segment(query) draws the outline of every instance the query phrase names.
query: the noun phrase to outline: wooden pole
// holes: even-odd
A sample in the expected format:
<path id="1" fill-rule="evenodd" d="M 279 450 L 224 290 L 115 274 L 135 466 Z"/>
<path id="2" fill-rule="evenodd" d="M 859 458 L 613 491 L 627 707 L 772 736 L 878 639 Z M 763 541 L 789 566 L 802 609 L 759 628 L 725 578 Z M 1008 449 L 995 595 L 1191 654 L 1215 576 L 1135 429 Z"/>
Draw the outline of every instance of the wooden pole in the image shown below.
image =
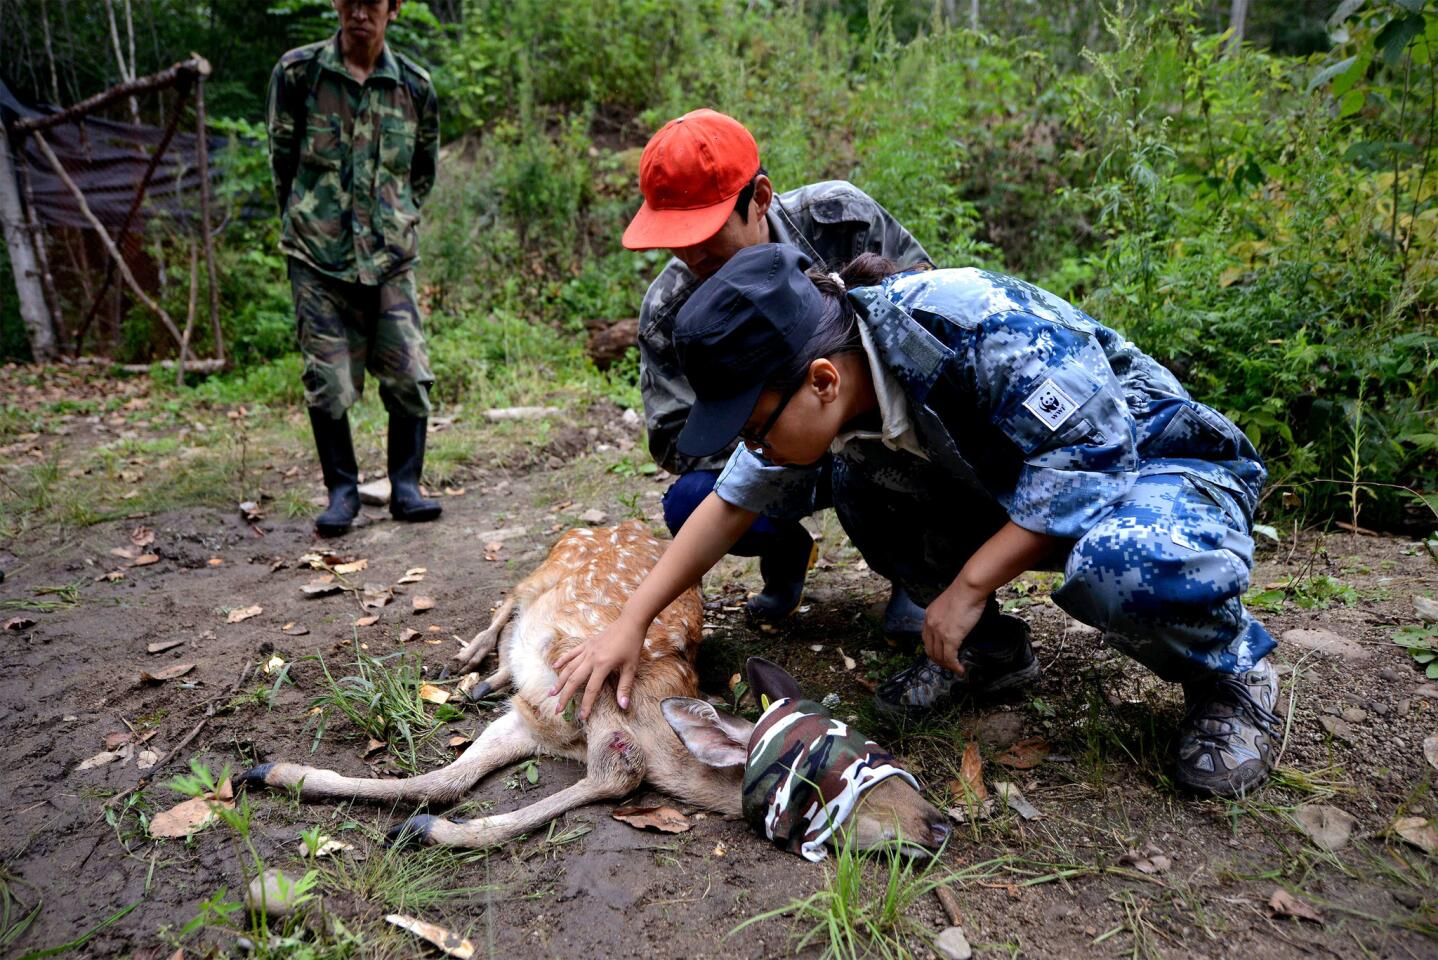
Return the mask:
<path id="1" fill-rule="evenodd" d="M 209 75 L 211 68 L 205 57 L 193 56 L 155 74 L 117 85 L 56 113 L 20 120 L 13 125 L 12 130 L 17 137 L 27 134 L 42 131 L 71 121 L 128 96 L 174 85 L 183 73 L 203 78 Z"/>
<path id="2" fill-rule="evenodd" d="M 137 282 L 124 258 L 103 226 L 90 209 L 82 193 L 67 173 L 40 132 L 35 131 L 33 135 L 37 144 L 55 172 L 72 196 L 80 212 L 96 233 L 114 261 L 131 292 L 146 306 L 158 316 L 177 343 L 181 342 L 181 333 L 163 307 L 146 294 Z"/>
<path id="3" fill-rule="evenodd" d="M 215 357 L 223 364 L 226 357 L 219 317 L 219 298 L 216 267 L 211 230 L 211 201 L 206 118 L 204 95 L 205 78 L 208 74 L 208 63 L 206 69 L 196 77 L 194 96 L 197 119 L 197 162 L 200 181 L 201 213 L 201 226 L 209 290 L 209 311 L 214 340 Z"/>
<path id="4" fill-rule="evenodd" d="M 186 322 L 180 346 L 179 358 L 176 367 L 176 387 L 184 386 L 185 366 L 189 350 L 189 343 L 196 316 L 198 281 L 198 247 L 192 242 L 190 246 L 189 290 Z"/>
<path id="5" fill-rule="evenodd" d="M 36 256 L 48 310 L 52 319 L 52 326 L 57 342 L 63 330 L 63 317 L 48 258 L 48 253 L 43 230 L 36 217 L 32 185 L 29 175 L 23 164 L 18 164 L 16 170 L 22 188 L 27 230 Z M 58 354 L 58 341 L 56 348 Z"/>
<path id="6" fill-rule="evenodd" d="M 56 351 L 53 320 L 47 306 L 33 247 L 27 240 L 26 219 L 22 206 L 9 139 L 4 128 L 0 124 L 0 227 L 7 246 L 22 318 L 26 329 L 34 359 L 43 362 L 53 357 Z"/>

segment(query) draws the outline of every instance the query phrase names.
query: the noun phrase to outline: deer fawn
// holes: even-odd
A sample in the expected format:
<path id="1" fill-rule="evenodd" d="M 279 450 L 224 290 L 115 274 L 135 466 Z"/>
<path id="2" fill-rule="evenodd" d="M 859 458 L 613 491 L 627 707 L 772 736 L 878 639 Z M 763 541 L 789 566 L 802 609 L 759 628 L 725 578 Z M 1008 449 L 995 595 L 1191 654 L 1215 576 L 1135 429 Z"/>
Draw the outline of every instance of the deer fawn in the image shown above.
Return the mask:
<path id="1" fill-rule="evenodd" d="M 292 763 L 270 762 L 251 769 L 241 779 L 245 784 L 298 788 L 302 799 L 343 798 L 422 804 L 446 804 L 458 800 L 487 773 L 541 753 L 585 763 L 586 775 L 578 782 L 517 811 L 466 821 L 415 815 L 391 832 L 391 838 L 476 848 L 500 844 L 532 830 L 581 805 L 624 797 L 646 780 L 664 792 L 709 810 L 738 815 L 753 723 L 720 712 L 700 698 L 694 661 L 701 638 L 702 606 L 698 589 L 690 589 L 658 617 L 647 633 L 629 711 L 619 710 L 612 688 L 604 692 L 586 723 L 557 714 L 548 693 L 557 679 L 551 664 L 559 655 L 617 618 L 622 606 L 660 556 L 664 547 L 638 521 L 629 521 L 609 529 L 572 529 L 559 540 L 545 561 L 513 590 L 485 629 L 456 656 L 460 669 L 473 670 L 498 644 L 499 668 L 478 690 L 484 692 L 513 684 L 509 706 L 452 765 L 402 781 L 356 778 Z M 901 837 L 906 853 L 938 848 L 949 834 L 944 817 L 920 796 L 908 775 L 886 766 L 890 774 L 841 811 L 859 848 L 872 848 Z M 798 701 L 798 685 L 778 667 L 754 657 L 749 667 L 752 688 L 769 700 Z M 828 751 L 809 750 L 805 776 L 834 774 L 847 781 L 851 771 L 823 770 Z"/>

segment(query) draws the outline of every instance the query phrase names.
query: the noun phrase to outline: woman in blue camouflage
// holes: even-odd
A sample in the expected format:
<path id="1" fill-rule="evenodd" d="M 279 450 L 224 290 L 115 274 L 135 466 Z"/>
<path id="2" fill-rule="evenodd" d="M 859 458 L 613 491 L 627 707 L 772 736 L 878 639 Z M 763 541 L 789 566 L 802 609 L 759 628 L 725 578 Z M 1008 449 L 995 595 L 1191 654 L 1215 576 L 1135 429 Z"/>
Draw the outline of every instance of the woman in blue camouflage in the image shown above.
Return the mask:
<path id="1" fill-rule="evenodd" d="M 1170 372 L 1118 334 L 1062 300 L 1022 280 L 976 269 L 899 271 L 881 258 L 866 254 L 836 274 L 813 269 L 797 249 L 766 244 L 741 251 L 694 295 L 675 321 L 675 345 L 697 398 L 678 445 L 697 457 L 742 438 L 717 483 L 614 625 L 556 663 L 560 707 L 584 685 L 583 714 L 611 672 L 619 674 L 619 701 L 625 708 L 644 631 L 655 615 L 713 565 L 756 514 L 802 516 L 813 508 L 815 461 L 832 451 L 834 505 L 849 537 L 875 571 L 902 585 L 927 609 L 922 657 L 879 687 L 876 703 L 894 716 L 916 716 L 955 696 L 1003 691 L 1035 679 L 1039 671 L 1022 621 L 999 613 L 994 592 L 1026 570 L 1050 566 L 1066 574 L 1053 602 L 1165 680 L 1182 684 L 1187 707 L 1177 758 L 1177 781 L 1203 793 L 1239 796 L 1267 780 L 1277 747 L 1277 676 L 1267 657 L 1276 642 L 1242 604 L 1252 565 L 1251 521 L 1266 474 L 1256 451 L 1234 424 L 1189 396 Z"/>

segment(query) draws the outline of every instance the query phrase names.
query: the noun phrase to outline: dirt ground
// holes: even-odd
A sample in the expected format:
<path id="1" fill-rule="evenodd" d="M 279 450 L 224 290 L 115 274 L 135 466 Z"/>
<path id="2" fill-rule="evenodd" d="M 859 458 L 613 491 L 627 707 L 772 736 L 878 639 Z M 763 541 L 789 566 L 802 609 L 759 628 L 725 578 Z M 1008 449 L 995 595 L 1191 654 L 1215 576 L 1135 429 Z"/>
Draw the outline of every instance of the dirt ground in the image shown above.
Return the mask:
<path id="1" fill-rule="evenodd" d="M 1319 651 L 1284 640 L 1275 655 L 1283 670 L 1286 741 L 1276 783 L 1241 803 L 1196 800 L 1173 789 L 1168 767 L 1182 700 L 1047 601 L 1051 578 L 1033 574 L 1002 596 L 1032 626 L 1044 675 L 1036 687 L 1004 702 L 960 705 L 916 729 L 897 730 L 872 716 L 869 687 L 905 660 L 875 629 L 888 585 L 866 570 L 829 515 L 816 520 L 823 553 L 802 610 L 776 633 L 753 631 L 737 613 L 754 565 L 730 560 L 706 581 L 710 628 L 701 662 L 707 693 L 728 700 L 729 679 L 747 655 L 761 652 L 790 668 L 813 698 L 837 694 L 838 707 L 910 766 L 938 806 L 952 807 L 963 745 L 979 743 L 987 783 L 1014 782 L 1041 816 L 1028 820 L 1005 808 L 960 827 L 933 876 L 950 872 L 976 956 L 1438 957 L 1438 861 L 1393 833 L 1396 818 L 1438 816 L 1423 740 L 1438 731 L 1438 690 L 1390 640 L 1396 628 L 1416 622 L 1412 596 L 1434 596 L 1438 569 L 1419 544 L 1393 538 L 1302 532 L 1263 549 L 1255 584 L 1298 584 L 1269 594 L 1264 619 L 1275 635 L 1322 628 L 1348 641 Z M 558 536 L 589 510 L 655 519 L 664 479 L 630 470 L 633 432 L 612 409 L 551 433 L 548 448 L 511 469 L 472 467 L 451 477 L 441 522 L 407 527 L 375 507 L 347 538 L 320 543 L 303 515 L 288 519 L 273 503 L 320 492 L 303 445 L 257 462 L 273 498 L 253 523 L 232 507 L 184 507 L 49 530 L 0 546 L 2 615 L 35 621 L 0 632 L 0 850 L 10 893 L 26 910 L 44 898 L 32 925 L 0 952 L 19 957 L 97 931 L 69 956 L 158 957 L 240 951 L 235 934 L 215 925 L 182 937 L 180 930 L 223 887 L 234 900 L 251 857 L 232 829 L 215 824 L 186 839 L 149 840 L 144 824 L 184 798 L 163 785 L 196 758 L 216 773 L 274 759 L 305 760 L 355 775 L 399 775 L 398 760 L 341 718 L 330 718 L 318 740 L 310 702 L 324 692 L 322 661 L 336 677 L 355 671 L 356 651 L 421 658 L 430 678 Z M 693 829 L 673 836 L 642 832 L 612 819 L 607 804 L 575 810 L 547 830 L 490 852 L 462 857 L 383 849 L 382 832 L 412 810 L 299 803 L 277 792 L 251 794 L 253 849 L 266 865 L 304 872 L 302 830 L 314 826 L 356 848 L 321 862 L 324 911 L 371 935 L 364 956 L 438 956 L 382 922 L 389 911 L 420 916 L 470 937 L 480 956 L 766 957 L 790 953 L 806 924 L 780 916 L 729 934 L 742 921 L 826 888 L 833 869 L 775 851 L 742 824 L 690 809 Z M 368 562 L 353 580 L 390 587 L 416 566 L 428 571 L 381 609 L 365 610 L 350 593 L 308 598 L 299 589 L 316 575 L 299 558 L 316 549 Z M 507 811 L 577 779 L 578 765 L 546 758 L 534 771 L 498 772 L 476 788 L 470 810 Z M 68 435 L 21 438 L 5 449 L 15 463 L 101 446 L 113 439 L 79 417 Z M 1294 822 L 1303 805 L 1339 807 L 1356 821 L 1346 844 L 1320 849 Z M 499 708 L 474 704 L 418 748 L 422 769 L 442 763 L 450 735 L 475 736 Z M 916 925 L 900 938 L 917 957 L 931 954 L 924 939 L 948 924 L 935 897 L 922 895 L 904 913 Z M 1281 889 L 1314 908 L 1318 921 L 1275 916 L 1269 901 Z M 406 887 L 392 880 L 406 863 L 439 874 Z M 181 663 L 194 669 L 157 684 L 139 678 Z M 275 655 L 290 664 L 284 682 L 262 669 Z M 869 892 L 879 889 L 885 865 L 872 863 Z M 162 769 L 138 767 L 181 747 Z M 254 605 L 260 613 L 232 624 L 231 613 Z M 414 597 L 433 597 L 433 608 L 414 613 Z M 120 758 L 79 769 L 107 749 Z M 665 800 L 642 790 L 633 802 Z"/>

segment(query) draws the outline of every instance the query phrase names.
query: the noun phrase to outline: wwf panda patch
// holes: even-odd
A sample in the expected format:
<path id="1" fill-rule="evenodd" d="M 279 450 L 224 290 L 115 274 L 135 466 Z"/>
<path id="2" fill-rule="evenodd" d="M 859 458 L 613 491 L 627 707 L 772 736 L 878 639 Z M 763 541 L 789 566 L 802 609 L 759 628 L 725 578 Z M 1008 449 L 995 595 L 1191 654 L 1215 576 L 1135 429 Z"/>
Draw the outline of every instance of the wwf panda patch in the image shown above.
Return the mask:
<path id="1" fill-rule="evenodd" d="M 1051 432 L 1056 430 L 1080 407 L 1077 402 L 1051 379 L 1047 379 L 1023 401 L 1023 407 L 1040 420 Z"/>

